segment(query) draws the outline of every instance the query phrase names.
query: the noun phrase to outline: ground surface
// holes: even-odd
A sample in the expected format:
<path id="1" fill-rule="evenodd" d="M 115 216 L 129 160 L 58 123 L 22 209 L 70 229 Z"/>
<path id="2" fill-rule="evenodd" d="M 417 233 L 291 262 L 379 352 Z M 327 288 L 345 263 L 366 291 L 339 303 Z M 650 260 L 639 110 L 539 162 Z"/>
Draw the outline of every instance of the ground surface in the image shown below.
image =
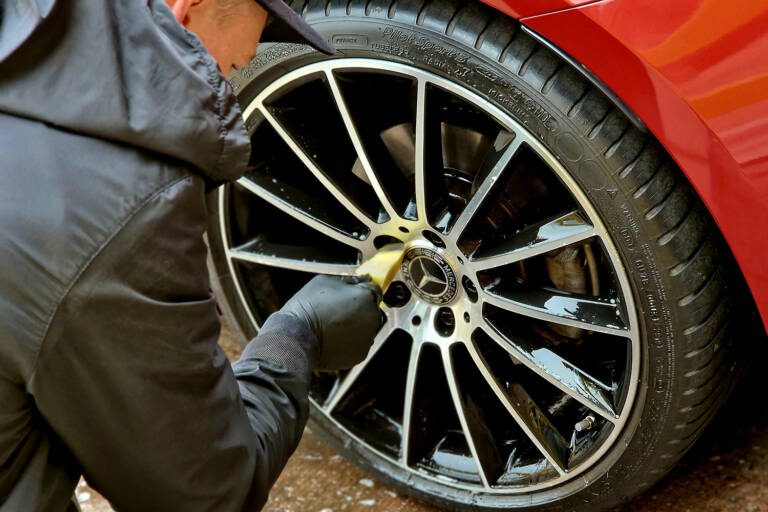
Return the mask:
<path id="1" fill-rule="evenodd" d="M 768 386 L 759 371 L 752 372 L 709 430 L 672 473 L 651 491 L 627 507 L 624 512 L 768 512 Z M 339 512 L 343 511 L 426 512 L 437 510 L 400 496 L 333 452 L 307 431 L 299 447 L 275 486 L 265 512 Z M 108 512 L 112 510 L 104 499 L 83 483 L 77 488 L 83 512 Z M 230 335 L 225 332 L 221 343 L 232 357 L 237 351 Z"/>

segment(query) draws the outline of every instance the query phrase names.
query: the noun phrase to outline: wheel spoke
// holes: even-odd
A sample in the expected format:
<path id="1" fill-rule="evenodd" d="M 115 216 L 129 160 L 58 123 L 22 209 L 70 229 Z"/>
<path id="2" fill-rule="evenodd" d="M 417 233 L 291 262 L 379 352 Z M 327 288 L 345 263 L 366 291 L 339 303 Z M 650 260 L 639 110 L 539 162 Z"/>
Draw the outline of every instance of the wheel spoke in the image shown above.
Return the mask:
<path id="1" fill-rule="evenodd" d="M 607 299 L 579 297 L 563 294 L 543 289 L 527 290 L 503 289 L 493 286 L 483 290 L 483 300 L 487 303 L 505 310 L 544 321 L 612 335 L 626 337 L 630 334 L 620 315 L 620 307 Z"/>
<path id="2" fill-rule="evenodd" d="M 593 226 L 587 222 L 579 212 L 574 211 L 556 218 L 533 225 L 524 229 L 506 241 L 500 246 L 488 251 L 478 251 L 471 259 L 474 268 L 479 271 L 506 265 L 546 253 L 559 248 L 585 240 L 596 235 Z"/>
<path id="3" fill-rule="evenodd" d="M 486 321 L 486 326 L 482 330 L 518 361 L 559 389 L 589 408 L 612 422 L 616 421 L 617 417 L 612 398 L 614 390 L 562 358 L 552 351 L 546 348 L 538 348 L 528 341 L 521 339 L 511 340 L 500 332 L 491 324 Z"/>
<path id="4" fill-rule="evenodd" d="M 464 399 L 457 380 L 451 355 L 448 348 L 442 348 L 441 352 L 447 381 L 456 412 L 467 442 L 477 466 L 483 484 L 487 489 L 495 479 L 502 474 L 505 462 L 499 452 L 496 442 L 490 429 L 483 421 L 481 415 L 472 409 L 476 406 Z"/>
<path id="5" fill-rule="evenodd" d="M 340 275 L 353 275 L 358 264 L 331 262 L 316 258 L 312 260 L 312 254 L 306 248 L 273 244 L 260 240 L 256 240 L 228 250 L 228 255 L 231 259 L 269 266 L 317 274 Z"/>
<path id="6" fill-rule="evenodd" d="M 370 229 L 376 224 L 341 190 L 337 186 L 314 162 L 294 140 L 266 107 L 260 104 L 258 108 L 261 113 L 267 121 L 286 144 L 301 161 L 318 181 L 333 195 L 336 200 L 354 216 L 357 220 Z"/>
<path id="7" fill-rule="evenodd" d="M 522 144 L 522 138 L 518 134 L 504 149 L 499 152 L 499 156 L 494 160 L 491 168 L 486 172 L 481 169 L 480 172 L 485 174 L 483 180 L 462 212 L 457 218 L 451 229 L 449 235 L 454 241 L 458 241 L 461 236 L 486 198 L 493 187 L 497 182 L 511 160 Z"/>
<path id="8" fill-rule="evenodd" d="M 411 462 L 410 457 L 411 452 L 410 448 L 411 430 L 413 415 L 413 405 L 414 400 L 416 379 L 421 351 L 423 344 L 414 339 L 411 350 L 406 377 L 402 429 L 403 434 L 401 446 L 401 463 L 407 467 Z"/>
<path id="9" fill-rule="evenodd" d="M 565 474 L 567 467 L 569 448 L 567 442 L 525 390 L 518 384 L 513 384 L 510 389 L 505 391 L 483 357 L 479 352 L 475 344 L 470 342 L 467 346 L 470 355 L 495 395 L 529 439 L 546 458 L 559 474 Z"/>
<path id="10" fill-rule="evenodd" d="M 377 334 L 365 360 L 353 367 L 347 374 L 332 396 L 328 398 L 323 406 L 324 411 L 330 415 L 333 411 L 348 392 L 353 386 L 359 377 L 379 350 L 394 332 L 397 328 L 396 324 L 389 317 L 387 321 Z"/>
<path id="11" fill-rule="evenodd" d="M 425 161 L 425 133 L 426 115 L 425 110 L 426 82 L 418 79 L 417 86 L 415 126 L 415 171 L 414 175 L 415 183 L 415 194 L 417 209 L 417 214 L 420 221 L 425 224 L 429 222 L 426 205 L 426 184 Z"/>
<path id="12" fill-rule="evenodd" d="M 362 233 L 355 237 L 351 233 L 347 233 L 332 225 L 329 221 L 310 214 L 303 209 L 299 208 L 276 193 L 268 176 L 258 175 L 240 178 L 237 183 L 250 192 L 256 195 L 275 207 L 307 226 L 335 240 L 360 250 L 367 248 L 367 244 L 362 239 L 367 235 Z M 289 195 L 297 201 L 315 211 L 322 212 L 323 206 L 310 196 L 285 184 L 280 184 L 280 188 L 289 190 Z"/>
<path id="13" fill-rule="evenodd" d="M 369 160 L 361 139 L 350 113 L 344 100 L 338 84 L 332 71 L 327 71 L 326 74 L 335 102 L 356 152 L 361 166 L 369 182 L 373 188 L 382 205 L 390 219 L 396 219 L 400 217 L 386 193 Z"/>

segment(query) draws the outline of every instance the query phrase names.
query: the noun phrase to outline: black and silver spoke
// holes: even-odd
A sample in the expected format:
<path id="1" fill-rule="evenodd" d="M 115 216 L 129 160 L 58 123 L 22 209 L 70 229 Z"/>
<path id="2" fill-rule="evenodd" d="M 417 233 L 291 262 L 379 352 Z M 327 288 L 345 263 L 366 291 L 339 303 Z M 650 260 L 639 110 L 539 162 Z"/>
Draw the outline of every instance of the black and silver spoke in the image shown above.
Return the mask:
<path id="1" fill-rule="evenodd" d="M 559 163 L 524 127 L 464 87 L 408 65 L 367 59 L 340 58 L 307 65 L 276 79 L 243 109 L 256 147 L 269 147 L 271 151 L 254 151 L 251 170 L 241 180 L 219 191 L 220 226 L 228 265 L 241 304 L 255 327 L 315 274 L 348 275 L 386 244 L 397 241 L 406 244 L 405 258 L 381 306 L 387 318 L 366 360 L 347 372 L 316 374 L 311 394 L 317 410 L 362 446 L 405 470 L 468 491 L 514 494 L 552 486 L 576 477 L 594 465 L 616 441 L 630 413 L 639 375 L 639 328 L 627 278 L 614 244 L 588 199 Z"/>

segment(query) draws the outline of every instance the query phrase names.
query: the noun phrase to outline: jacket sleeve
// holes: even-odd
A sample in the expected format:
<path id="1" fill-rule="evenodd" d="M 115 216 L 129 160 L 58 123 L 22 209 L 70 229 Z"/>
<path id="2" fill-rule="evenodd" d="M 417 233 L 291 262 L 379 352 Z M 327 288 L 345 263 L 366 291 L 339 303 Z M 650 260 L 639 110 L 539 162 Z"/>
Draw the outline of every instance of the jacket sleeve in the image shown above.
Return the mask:
<path id="1" fill-rule="evenodd" d="M 268 491 L 300 439 L 308 414 L 308 385 L 318 342 L 307 326 L 281 313 L 269 320 L 232 369 L 217 342 L 220 327 L 215 302 L 209 291 L 203 233 L 206 225 L 203 180 L 191 176 L 166 187 L 142 205 L 88 263 L 58 307 L 42 345 L 30 387 L 40 413 L 81 464 L 85 477 L 121 511 L 173 510 L 196 511 L 226 511 L 257 510 L 265 503 Z"/>

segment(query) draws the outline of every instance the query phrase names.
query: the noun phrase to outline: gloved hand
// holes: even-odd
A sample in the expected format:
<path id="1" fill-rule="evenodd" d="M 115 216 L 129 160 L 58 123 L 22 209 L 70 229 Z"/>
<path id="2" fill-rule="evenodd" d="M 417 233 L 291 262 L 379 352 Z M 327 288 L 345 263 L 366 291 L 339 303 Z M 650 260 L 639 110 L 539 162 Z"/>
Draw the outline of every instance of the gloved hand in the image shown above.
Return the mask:
<path id="1" fill-rule="evenodd" d="M 380 289 L 366 277 L 353 277 L 343 278 L 328 276 L 317 276 L 310 281 L 281 308 L 282 312 L 289 313 L 301 320 L 306 321 L 320 342 L 320 356 L 317 369 L 324 370 L 334 370 L 350 368 L 365 359 L 380 325 L 380 311 L 378 307 L 381 297 Z"/>

